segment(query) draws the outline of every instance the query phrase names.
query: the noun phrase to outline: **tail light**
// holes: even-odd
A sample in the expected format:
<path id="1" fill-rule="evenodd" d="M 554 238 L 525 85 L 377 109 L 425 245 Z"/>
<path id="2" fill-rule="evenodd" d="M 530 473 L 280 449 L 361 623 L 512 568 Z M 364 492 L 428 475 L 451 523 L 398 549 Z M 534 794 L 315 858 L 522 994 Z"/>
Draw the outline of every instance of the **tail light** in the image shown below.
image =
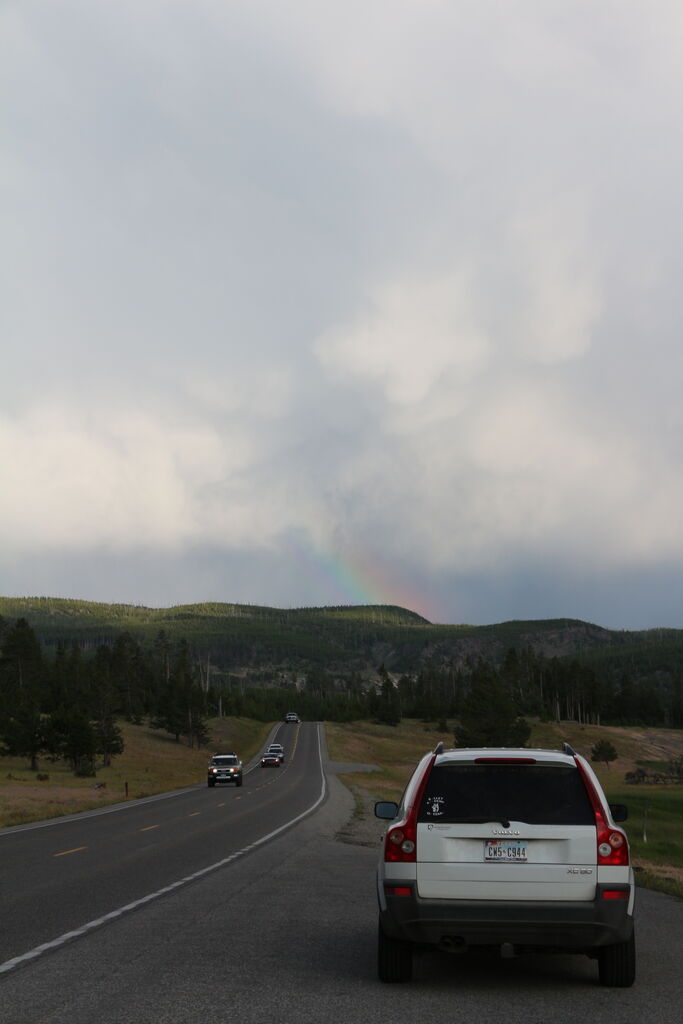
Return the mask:
<path id="1" fill-rule="evenodd" d="M 621 830 L 607 825 L 601 812 L 596 811 L 596 817 L 598 865 L 629 865 L 629 848 L 626 835 Z"/>
<path id="2" fill-rule="evenodd" d="M 436 758 L 436 754 L 431 754 L 425 758 L 421 775 L 417 770 L 408 786 L 403 801 L 405 812 L 404 817 L 397 823 L 389 827 L 385 835 L 384 846 L 384 862 L 414 863 L 416 859 L 417 848 L 417 818 L 423 795 L 430 772 Z"/>
<path id="3" fill-rule="evenodd" d="M 590 775 L 577 754 L 575 760 L 594 811 L 597 837 L 597 866 L 628 866 L 630 862 L 629 844 L 625 832 L 614 826 L 609 825 L 601 799 Z"/>
<path id="4" fill-rule="evenodd" d="M 390 827 L 385 835 L 385 861 L 400 862 L 414 862 L 416 858 L 416 830 L 414 826 L 406 822 Z"/>

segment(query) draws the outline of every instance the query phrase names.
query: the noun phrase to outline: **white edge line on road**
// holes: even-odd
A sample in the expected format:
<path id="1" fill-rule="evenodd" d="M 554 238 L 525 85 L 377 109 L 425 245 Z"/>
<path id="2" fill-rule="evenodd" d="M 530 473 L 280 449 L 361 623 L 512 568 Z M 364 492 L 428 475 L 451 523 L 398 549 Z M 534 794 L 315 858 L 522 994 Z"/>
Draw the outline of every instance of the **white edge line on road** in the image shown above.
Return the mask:
<path id="1" fill-rule="evenodd" d="M 326 793 L 326 781 L 323 768 L 320 733 L 320 724 L 317 728 L 319 760 L 321 775 L 321 788 L 319 796 L 310 807 L 288 822 L 240 850 L 217 862 L 156 891 L 108 913 L 33 949 L 0 965 L 0 974 L 8 973 L 26 962 L 33 960 L 116 919 L 172 892 L 236 860 L 290 828 L 314 811 L 322 802 Z"/>

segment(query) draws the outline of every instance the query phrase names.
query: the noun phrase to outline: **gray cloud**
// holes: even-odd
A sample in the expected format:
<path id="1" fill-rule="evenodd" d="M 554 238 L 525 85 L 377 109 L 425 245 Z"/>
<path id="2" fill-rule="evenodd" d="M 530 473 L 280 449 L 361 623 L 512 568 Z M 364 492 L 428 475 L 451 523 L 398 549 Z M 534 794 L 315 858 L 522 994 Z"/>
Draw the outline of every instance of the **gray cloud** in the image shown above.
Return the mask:
<path id="1" fill-rule="evenodd" d="M 511 9 L 492 2 L 310 3 L 119 2 L 56 1 L 3 6 L 0 65 L 10 109 L 3 207 L 3 360 L 0 378 L 0 566 L 5 594 L 40 592 L 154 604 L 207 598 L 285 604 L 378 600 L 406 603 L 443 622 L 568 614 L 624 627 L 675 622 L 683 547 L 676 514 L 681 501 L 680 323 L 681 15 L 674 3 L 610 5 L 522 0 Z"/>

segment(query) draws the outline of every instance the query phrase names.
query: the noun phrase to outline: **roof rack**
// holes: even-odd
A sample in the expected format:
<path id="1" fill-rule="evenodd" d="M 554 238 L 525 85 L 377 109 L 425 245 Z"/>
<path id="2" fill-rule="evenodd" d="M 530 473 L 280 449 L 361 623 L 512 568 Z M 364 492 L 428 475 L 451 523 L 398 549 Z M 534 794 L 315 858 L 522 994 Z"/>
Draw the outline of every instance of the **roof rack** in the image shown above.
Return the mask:
<path id="1" fill-rule="evenodd" d="M 439 741 L 436 746 L 433 753 L 437 755 L 443 753 L 444 747 L 443 741 Z"/>
<path id="2" fill-rule="evenodd" d="M 564 742 L 562 748 L 564 753 L 570 756 L 575 756 L 576 752 L 568 742 Z"/>

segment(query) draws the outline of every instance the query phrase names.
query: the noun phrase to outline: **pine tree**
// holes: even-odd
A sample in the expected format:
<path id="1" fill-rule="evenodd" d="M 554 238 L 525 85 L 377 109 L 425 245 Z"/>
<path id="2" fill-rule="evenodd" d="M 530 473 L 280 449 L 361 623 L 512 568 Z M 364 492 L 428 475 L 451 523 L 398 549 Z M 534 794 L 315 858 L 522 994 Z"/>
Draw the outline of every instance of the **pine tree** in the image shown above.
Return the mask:
<path id="1" fill-rule="evenodd" d="M 401 707 L 399 694 L 383 663 L 377 671 L 381 681 L 381 688 L 375 712 L 375 718 L 378 723 L 395 726 L 401 722 Z"/>
<path id="2" fill-rule="evenodd" d="M 591 761 L 596 762 L 604 762 L 607 767 L 609 767 L 609 763 L 617 759 L 618 753 L 614 745 L 608 739 L 601 739 L 594 744 L 591 750 Z"/>
<path id="3" fill-rule="evenodd" d="M 97 750 L 97 738 L 91 722 L 84 711 L 73 705 L 69 707 L 58 709 L 49 719 L 49 741 L 52 757 L 66 760 L 75 774 L 83 776 L 95 776 L 95 757 Z"/>
<path id="4" fill-rule="evenodd" d="M 33 771 L 38 768 L 38 755 L 47 748 L 42 712 L 47 690 L 41 647 L 36 635 L 25 618 L 16 620 L 15 626 L 5 631 L 0 658 L 0 739 L 4 740 L 8 752 L 16 756 L 28 756 Z"/>
<path id="5" fill-rule="evenodd" d="M 531 728 L 524 718 L 518 717 L 515 705 L 508 690 L 492 667 L 480 661 L 472 677 L 471 690 L 465 701 L 460 724 L 455 733 L 456 746 L 508 746 L 517 747 L 525 745 L 531 733 Z"/>

